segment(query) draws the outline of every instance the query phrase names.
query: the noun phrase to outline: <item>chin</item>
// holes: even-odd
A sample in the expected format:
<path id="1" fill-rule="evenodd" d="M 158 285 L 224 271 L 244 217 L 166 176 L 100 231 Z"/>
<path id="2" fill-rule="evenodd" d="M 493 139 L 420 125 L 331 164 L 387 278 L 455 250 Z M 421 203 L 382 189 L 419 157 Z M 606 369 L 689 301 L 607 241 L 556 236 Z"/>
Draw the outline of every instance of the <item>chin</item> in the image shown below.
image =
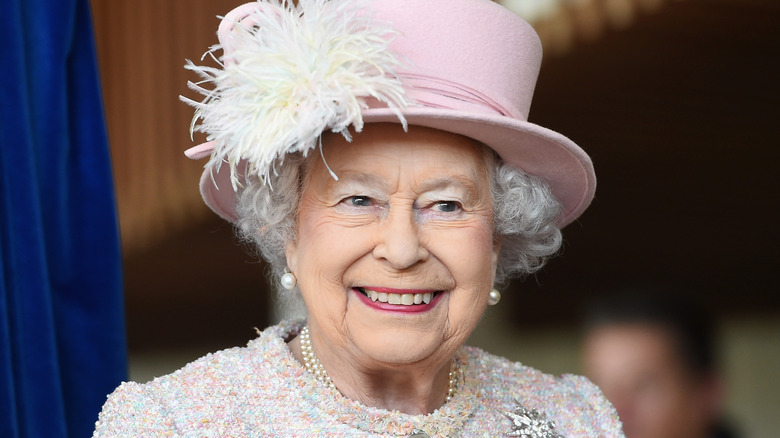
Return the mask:
<path id="1" fill-rule="evenodd" d="M 388 364 L 410 364 L 440 357 L 448 357 L 455 351 L 447 352 L 443 351 L 445 343 L 441 332 L 422 332 L 413 329 L 401 327 L 395 327 L 385 330 L 374 327 L 371 331 L 360 330 L 357 335 L 353 337 L 353 342 L 359 351 L 365 355 L 365 359 Z"/>

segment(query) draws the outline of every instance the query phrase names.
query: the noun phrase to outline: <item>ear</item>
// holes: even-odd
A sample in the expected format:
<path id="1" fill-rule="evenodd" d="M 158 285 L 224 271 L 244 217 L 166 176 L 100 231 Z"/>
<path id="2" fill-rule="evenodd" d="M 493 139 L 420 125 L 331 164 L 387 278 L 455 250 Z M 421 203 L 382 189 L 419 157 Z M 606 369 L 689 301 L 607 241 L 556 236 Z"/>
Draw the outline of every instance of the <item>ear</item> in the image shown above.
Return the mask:
<path id="1" fill-rule="evenodd" d="M 295 273 L 297 268 L 297 242 L 291 241 L 285 245 L 285 251 L 287 266 L 292 273 Z"/>

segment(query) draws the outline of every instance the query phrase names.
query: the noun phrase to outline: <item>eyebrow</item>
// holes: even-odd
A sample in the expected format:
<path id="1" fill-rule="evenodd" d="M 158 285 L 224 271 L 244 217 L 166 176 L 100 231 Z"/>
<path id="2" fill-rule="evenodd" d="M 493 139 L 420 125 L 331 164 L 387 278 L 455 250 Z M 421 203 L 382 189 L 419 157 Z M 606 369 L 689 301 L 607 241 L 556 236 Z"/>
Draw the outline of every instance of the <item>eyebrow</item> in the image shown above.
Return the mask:
<path id="1" fill-rule="evenodd" d="M 419 188 L 418 192 L 422 193 L 454 187 L 463 189 L 465 192 L 465 201 L 474 202 L 479 201 L 479 192 L 476 186 L 472 180 L 464 176 L 455 175 L 457 176 L 448 176 L 431 180 L 424 181 Z M 387 182 L 382 177 L 372 174 L 353 171 L 343 171 L 339 173 L 339 180 L 330 182 L 334 186 L 343 186 L 352 184 L 356 184 L 385 191 L 389 189 Z"/>
<path id="2" fill-rule="evenodd" d="M 343 171 L 339 173 L 339 180 L 331 182 L 333 185 L 352 184 L 358 184 L 383 189 L 387 189 L 388 184 L 385 180 L 377 175 L 359 172 Z"/>
<path id="3" fill-rule="evenodd" d="M 451 187 L 461 188 L 465 190 L 467 198 L 470 202 L 478 199 L 478 192 L 474 183 L 471 179 L 461 176 L 451 176 L 436 179 L 424 182 L 421 187 L 421 191 L 422 193 L 435 190 L 445 189 Z"/>

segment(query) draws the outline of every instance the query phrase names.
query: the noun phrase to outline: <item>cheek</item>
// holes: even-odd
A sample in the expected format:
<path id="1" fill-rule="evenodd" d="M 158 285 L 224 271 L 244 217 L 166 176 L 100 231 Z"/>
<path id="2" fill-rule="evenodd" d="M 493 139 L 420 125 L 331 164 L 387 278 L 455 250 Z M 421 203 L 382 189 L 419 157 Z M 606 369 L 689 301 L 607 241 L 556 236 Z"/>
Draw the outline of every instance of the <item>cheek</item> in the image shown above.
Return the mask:
<path id="1" fill-rule="evenodd" d="M 345 297 L 343 279 L 344 274 L 354 262 L 364 255 L 369 249 L 369 237 L 357 227 L 351 227 L 339 216 L 307 211 L 302 209 L 298 226 L 298 244 L 295 251 L 296 267 L 295 273 L 299 280 L 301 290 L 308 304 L 315 301 L 328 300 L 328 304 L 337 299 L 334 294 Z"/>
<path id="2" fill-rule="evenodd" d="M 450 309 L 451 319 L 479 319 L 486 304 L 487 295 L 492 287 L 495 273 L 495 254 L 491 228 L 488 223 L 480 221 L 470 226 L 455 228 L 448 230 L 443 229 L 433 233 L 429 242 L 429 247 L 432 254 L 445 265 L 455 281 L 456 288 L 450 302 Z"/>
<path id="3" fill-rule="evenodd" d="M 479 220 L 464 226 L 443 227 L 430 232 L 427 245 L 431 253 L 446 265 L 454 277 L 465 286 L 474 282 L 487 283 L 492 283 L 497 258 L 490 223 L 485 220 Z"/>
<path id="4" fill-rule="evenodd" d="M 347 295 L 341 282 L 344 262 L 342 257 L 338 257 L 339 253 L 344 253 L 343 245 L 336 244 L 338 237 L 328 231 L 327 225 L 310 220 L 302 219 L 299 223 L 298 245 L 296 249 L 297 268 L 294 272 L 298 279 L 298 283 L 307 311 L 309 322 L 328 332 L 341 325 L 337 322 L 343 318 L 347 303 Z M 331 333 L 330 338 L 339 338 Z M 339 248 L 338 253 L 332 248 Z"/>

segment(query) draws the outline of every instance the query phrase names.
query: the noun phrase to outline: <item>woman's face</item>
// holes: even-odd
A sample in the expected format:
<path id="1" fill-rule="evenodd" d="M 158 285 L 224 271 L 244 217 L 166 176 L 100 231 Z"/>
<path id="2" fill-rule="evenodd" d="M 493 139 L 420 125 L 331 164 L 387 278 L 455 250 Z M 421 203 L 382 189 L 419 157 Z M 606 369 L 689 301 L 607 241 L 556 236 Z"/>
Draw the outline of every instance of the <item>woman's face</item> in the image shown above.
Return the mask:
<path id="1" fill-rule="evenodd" d="M 369 125 L 349 143 L 337 134 L 324 139 L 325 162 L 339 178 L 334 180 L 323 161 L 316 154 L 302 193 L 298 221 L 298 241 L 287 245 L 288 265 L 297 277 L 309 314 L 309 325 L 327 345 L 320 346 L 337 354 L 346 353 L 362 365 L 369 367 L 417 363 L 429 360 L 445 362 L 471 333 L 484 310 L 495 272 L 498 248 L 493 236 L 492 211 L 488 175 L 481 149 L 472 141 L 456 134 L 412 126 L 406 134 L 399 125 Z"/>

